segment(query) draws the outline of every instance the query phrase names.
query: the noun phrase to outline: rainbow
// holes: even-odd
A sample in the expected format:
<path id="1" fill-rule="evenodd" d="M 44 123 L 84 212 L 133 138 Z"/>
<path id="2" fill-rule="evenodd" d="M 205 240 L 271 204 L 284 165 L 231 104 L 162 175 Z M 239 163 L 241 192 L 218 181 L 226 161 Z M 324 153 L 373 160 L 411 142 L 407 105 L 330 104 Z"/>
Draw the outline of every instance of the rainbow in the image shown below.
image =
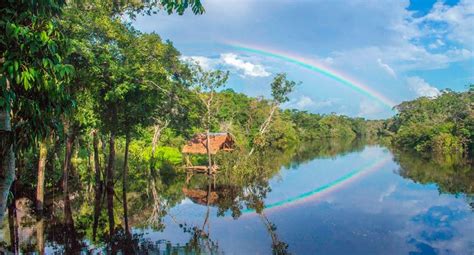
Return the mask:
<path id="1" fill-rule="evenodd" d="M 318 187 L 313 190 L 306 192 L 294 197 L 289 198 L 276 202 L 266 205 L 264 208 L 266 212 L 279 208 L 284 208 L 296 205 L 305 203 L 320 197 L 325 194 L 328 194 L 337 190 L 349 184 L 362 177 L 383 167 L 386 163 L 390 161 L 390 157 L 386 157 L 367 166 L 354 170 L 343 176 L 333 181 Z M 253 214 L 257 212 L 253 209 L 247 209 L 242 211 L 242 215 L 249 214 Z"/>
<path id="2" fill-rule="evenodd" d="M 294 64 L 317 73 L 324 75 L 357 92 L 381 103 L 385 106 L 391 109 L 397 104 L 390 99 L 368 86 L 354 79 L 347 75 L 332 69 L 313 59 L 306 58 L 289 53 L 262 47 L 245 45 L 237 43 L 226 42 L 223 44 L 233 49 L 263 56 L 277 59 Z"/>

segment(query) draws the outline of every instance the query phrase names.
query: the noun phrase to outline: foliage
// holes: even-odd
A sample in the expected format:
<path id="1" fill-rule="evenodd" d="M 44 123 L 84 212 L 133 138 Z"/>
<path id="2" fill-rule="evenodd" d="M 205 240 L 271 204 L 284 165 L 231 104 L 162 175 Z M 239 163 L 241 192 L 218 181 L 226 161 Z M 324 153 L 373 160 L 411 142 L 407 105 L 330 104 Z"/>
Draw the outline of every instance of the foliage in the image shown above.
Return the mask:
<path id="1" fill-rule="evenodd" d="M 325 115 L 314 114 L 303 111 L 291 110 L 286 110 L 285 114 L 290 116 L 295 125 L 301 140 L 316 140 L 332 138 L 352 140 L 358 137 L 364 137 L 368 135 L 368 131 L 365 120 L 360 118 L 350 118 L 346 116 L 333 114 Z"/>
<path id="2" fill-rule="evenodd" d="M 0 89 L 1 93 L 0 102 L 0 111 L 5 111 L 11 114 L 12 129 L 15 137 L 14 141 L 19 149 L 25 149 L 36 140 L 47 136 L 51 129 L 59 131 L 60 123 L 59 118 L 61 114 L 71 107 L 72 103 L 67 92 L 68 81 L 73 73 L 73 67 L 63 61 L 69 51 L 68 40 L 58 28 L 58 17 L 61 13 L 61 8 L 64 4 L 63 0 L 45 1 L 34 1 L 20 0 L 18 1 L 3 1 L 0 5 L 0 25 L 2 32 L 0 36 Z"/>
<path id="3" fill-rule="evenodd" d="M 398 147 L 406 149 L 413 149 L 422 153 L 433 153 L 437 155 L 449 155 L 453 154 L 468 155 L 473 155 L 474 129 L 474 92 L 472 89 L 467 92 L 457 92 L 446 90 L 438 98 L 429 98 L 423 97 L 412 101 L 404 102 L 397 106 L 398 113 L 392 120 L 386 121 L 388 133 L 393 135 L 393 144 Z"/>
<path id="4" fill-rule="evenodd" d="M 132 1 L 126 0 L 128 1 L 112 1 L 112 7 L 113 13 L 125 13 L 134 17 L 138 13 L 143 13 L 148 15 L 157 13 L 157 10 L 162 8 L 169 14 L 176 12 L 181 15 L 185 12 L 186 9 L 191 8 L 193 13 L 198 14 L 203 14 L 205 10 L 202 5 L 200 0 L 148 0 Z"/>
<path id="5" fill-rule="evenodd" d="M 293 81 L 287 80 L 286 75 L 285 73 L 278 73 L 274 78 L 274 79 L 271 84 L 272 96 L 275 103 L 280 104 L 284 103 L 288 101 L 289 101 L 288 94 L 292 92 L 293 90 L 297 85 L 297 83 Z"/>
<path id="6" fill-rule="evenodd" d="M 206 107 L 204 122 L 206 131 L 209 132 L 212 128 L 217 105 L 215 101 L 215 95 L 217 90 L 225 86 L 229 76 L 229 72 L 220 70 L 205 70 L 198 64 L 191 64 L 190 67 L 192 74 L 192 83 L 194 87 L 196 92 L 201 100 L 203 105 Z"/>

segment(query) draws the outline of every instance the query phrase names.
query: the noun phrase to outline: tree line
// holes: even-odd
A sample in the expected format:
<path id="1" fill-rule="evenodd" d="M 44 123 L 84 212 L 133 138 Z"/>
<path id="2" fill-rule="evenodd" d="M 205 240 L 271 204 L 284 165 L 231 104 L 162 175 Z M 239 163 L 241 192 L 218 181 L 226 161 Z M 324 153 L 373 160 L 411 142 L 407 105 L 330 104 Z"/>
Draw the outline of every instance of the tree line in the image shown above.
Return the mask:
<path id="1" fill-rule="evenodd" d="M 414 151 L 428 157 L 441 157 L 447 160 L 468 160 L 473 158 L 474 154 L 474 85 L 470 85 L 467 92 L 457 92 L 450 90 L 445 90 L 436 98 L 421 97 L 411 101 L 403 102 L 395 107 L 398 112 L 395 116 L 386 120 L 376 121 L 369 121 L 367 124 L 371 133 L 389 142 L 395 148 Z"/>

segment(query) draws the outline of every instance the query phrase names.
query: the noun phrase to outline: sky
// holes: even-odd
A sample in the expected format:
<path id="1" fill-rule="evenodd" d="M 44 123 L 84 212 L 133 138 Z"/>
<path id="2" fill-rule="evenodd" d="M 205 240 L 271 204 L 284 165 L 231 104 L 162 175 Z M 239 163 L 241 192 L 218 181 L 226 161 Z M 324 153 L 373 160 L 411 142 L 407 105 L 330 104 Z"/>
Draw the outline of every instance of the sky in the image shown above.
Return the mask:
<path id="1" fill-rule="evenodd" d="M 396 104 L 422 96 L 435 97 L 448 88 L 457 91 L 467 91 L 467 85 L 474 82 L 474 0 L 395 0 L 391 1 L 369 0 L 201 0 L 207 12 L 202 15 L 194 15 L 189 11 L 183 15 L 168 15 L 163 12 L 150 16 L 139 16 L 133 23 L 135 27 L 144 32 L 156 32 L 165 40 L 170 40 L 182 54 L 182 58 L 200 63 L 204 68 L 229 70 L 231 74 L 226 87 L 248 95 L 269 97 L 271 92 L 270 85 L 275 74 L 285 72 L 289 79 L 302 82 L 290 96 L 290 101 L 282 107 L 324 114 L 334 113 L 371 119 L 387 118 L 396 113 L 392 107 Z"/>

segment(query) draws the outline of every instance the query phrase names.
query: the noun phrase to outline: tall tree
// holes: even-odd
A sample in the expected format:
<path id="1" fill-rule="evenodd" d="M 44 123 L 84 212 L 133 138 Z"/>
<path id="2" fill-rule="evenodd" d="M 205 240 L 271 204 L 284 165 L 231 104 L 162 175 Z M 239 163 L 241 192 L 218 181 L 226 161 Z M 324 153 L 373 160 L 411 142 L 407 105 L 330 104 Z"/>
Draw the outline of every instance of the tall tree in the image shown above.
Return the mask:
<path id="1" fill-rule="evenodd" d="M 169 89 L 170 85 L 168 78 L 170 75 L 164 66 L 163 62 L 167 61 L 164 57 L 164 53 L 167 46 L 163 44 L 160 37 L 155 34 L 136 34 L 134 37 L 134 43 L 127 48 L 124 55 L 126 59 L 125 63 L 128 75 L 131 77 L 128 90 L 124 97 L 124 102 L 119 109 L 120 133 L 125 136 L 125 146 L 122 179 L 122 202 L 124 209 L 124 223 L 125 233 L 130 236 L 128 220 L 127 186 L 128 178 L 128 165 L 129 145 L 135 134 L 136 129 L 141 126 L 149 126 L 153 124 L 155 115 L 160 109 L 163 102 L 167 99 L 162 95 Z"/>
<path id="2" fill-rule="evenodd" d="M 57 19 L 65 2 L 64 0 L 38 1 L 18 0 L 20 1 L 3 1 L 0 5 L 0 27 L 4 32 L 0 34 L 0 89 L 1 93 L 0 106 L 1 157 L 0 172 L 1 193 L 0 200 L 0 221 L 3 217 L 5 206 L 5 199 L 14 176 L 15 160 L 15 153 L 28 147 L 36 140 L 40 140 L 45 137 L 48 130 L 57 128 L 56 121 L 60 115 L 71 105 L 65 90 L 69 78 L 73 71 L 72 66 L 63 63 L 63 58 L 67 55 L 68 47 L 65 38 L 58 28 Z"/>
<path id="3" fill-rule="evenodd" d="M 209 71 L 203 69 L 200 65 L 196 64 L 193 69 L 194 71 L 193 82 L 202 101 L 206 108 L 205 120 L 206 140 L 206 148 L 208 159 L 208 174 L 210 174 L 212 170 L 213 164 L 211 156 L 210 145 L 210 131 L 212 127 L 212 123 L 215 113 L 216 113 L 214 108 L 216 104 L 214 100 L 217 89 L 223 87 L 227 81 L 229 75 L 228 71 L 215 70 Z"/>
<path id="4" fill-rule="evenodd" d="M 281 104 L 289 101 L 288 95 L 290 94 L 298 83 L 288 80 L 285 73 L 280 73 L 275 76 L 273 81 L 271 84 L 272 95 L 273 99 L 269 115 L 266 119 L 261 125 L 259 129 L 259 133 L 257 134 L 257 138 L 263 140 L 264 136 L 268 129 L 274 116 L 275 112 Z M 249 152 L 249 156 L 252 155 L 255 149 L 255 143 Z"/>

